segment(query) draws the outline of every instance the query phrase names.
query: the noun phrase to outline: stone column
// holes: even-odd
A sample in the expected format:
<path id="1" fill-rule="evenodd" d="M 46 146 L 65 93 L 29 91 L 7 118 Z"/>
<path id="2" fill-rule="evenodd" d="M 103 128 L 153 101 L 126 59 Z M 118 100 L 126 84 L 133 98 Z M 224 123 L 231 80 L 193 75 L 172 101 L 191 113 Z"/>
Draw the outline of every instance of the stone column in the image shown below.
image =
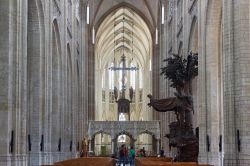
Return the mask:
<path id="1" fill-rule="evenodd" d="M 104 82 L 105 80 L 105 107 L 100 110 L 102 115 L 103 112 L 104 110 L 106 114 L 105 113 L 105 117 L 106 119 L 103 119 L 104 117 L 100 117 L 102 118 L 100 120 L 107 120 L 108 116 L 109 117 L 107 113 L 106 112 L 108 112 L 110 104 L 109 97 L 110 90 L 109 87 L 110 82 L 109 81 L 110 78 L 108 77 L 110 77 L 109 72 L 109 70 L 105 69 L 105 73 L 104 73 L 105 75 L 104 80 L 105 78 Z M 114 88 L 112 87 L 111 87 L 112 89 Z"/>
<path id="2" fill-rule="evenodd" d="M 131 139 L 131 140 L 130 146 L 134 146 L 133 147 L 135 150 L 135 145 L 136 139 Z"/>
<path id="3" fill-rule="evenodd" d="M 115 143 L 116 139 L 112 139 L 111 142 L 112 140 L 112 146 L 111 144 L 112 151 L 112 155 L 116 154 L 115 153 Z"/>
<path id="4" fill-rule="evenodd" d="M 90 139 L 88 140 L 89 142 L 89 151 L 94 152 L 94 148 L 95 144 L 94 145 L 95 138 Z"/>
<path id="5" fill-rule="evenodd" d="M 27 51 L 27 1 L 25 0 L 15 1 L 12 0 L 8 1 L 0 1 L 0 8 L 1 12 L 0 19 L 0 30 L 1 34 L 0 39 L 0 51 L 1 57 L 0 64 L 1 68 L 0 73 L 0 120 L 1 124 L 0 141 L 0 165 L 16 165 L 17 162 L 20 165 L 25 165 L 27 160 L 26 156 L 27 148 L 26 146 L 27 138 L 26 124 L 27 110 Z M 13 142 L 12 151 L 10 148 L 10 142 Z"/>
<path id="6" fill-rule="evenodd" d="M 160 150 L 160 140 L 158 138 L 156 141 L 156 147 L 157 149 L 156 154 L 159 154 Z"/>
<path id="7" fill-rule="evenodd" d="M 199 72 L 198 76 L 198 80 L 200 83 L 198 87 L 198 96 L 199 110 L 198 124 L 200 133 L 199 134 L 199 163 L 208 163 L 208 159 L 206 145 L 207 125 L 207 105 L 206 98 L 207 100 L 206 88 L 203 87 L 206 87 L 206 65 L 205 48 L 205 42 L 203 42 L 203 41 L 205 37 L 205 31 L 206 19 L 205 21 L 206 16 L 206 12 L 202 12 L 207 8 L 207 1 L 198 1 L 198 12 L 199 32 L 198 32 L 200 37 L 199 38 L 200 45 L 204 46 L 198 49 L 199 55 L 198 64 L 199 64 L 198 68 Z"/>
<path id="8" fill-rule="evenodd" d="M 250 26 L 249 11 L 250 5 L 249 1 L 245 0 L 239 0 L 237 1 L 224 1 L 223 8 L 224 8 L 223 15 L 224 26 L 223 32 L 224 36 L 223 37 L 224 65 L 225 69 L 224 76 L 224 138 L 223 136 L 224 143 L 224 147 L 223 149 L 225 154 L 224 159 L 224 165 L 227 166 L 235 165 L 240 166 L 249 165 L 250 159 L 249 155 L 250 151 L 249 144 L 249 118 L 250 114 L 249 91 L 250 93 L 249 84 L 250 72 L 249 65 L 250 55 L 249 57 L 250 48 L 250 44 L 249 30 Z"/>
<path id="9" fill-rule="evenodd" d="M 79 138 L 83 138 L 82 137 L 87 135 L 88 127 L 88 122 L 89 118 L 88 111 L 88 99 L 86 96 L 87 93 L 88 95 L 88 61 L 89 57 L 87 56 L 80 56 L 81 60 L 80 67 L 80 76 L 82 77 L 81 82 L 82 82 L 81 85 L 82 90 L 81 93 L 82 96 L 81 96 L 82 110 L 84 110 L 83 112 L 79 114 L 80 119 L 79 120 L 79 125 L 82 125 L 79 134 Z M 80 1 L 81 11 L 82 9 L 81 16 L 81 23 L 80 30 L 81 28 L 81 33 L 79 36 L 81 37 L 80 44 L 81 51 L 80 52 L 81 55 L 88 55 L 88 42 L 89 38 L 88 31 L 88 26 L 86 22 L 86 7 L 84 7 L 84 1 Z M 83 39 L 82 36 L 85 36 Z"/>
<path id="10" fill-rule="evenodd" d="M 206 146 L 206 154 L 208 156 L 207 163 L 213 165 L 219 165 L 220 163 L 219 143 L 220 129 L 220 112 L 221 110 L 220 105 L 221 93 L 220 88 L 221 90 L 220 66 L 221 63 L 220 58 L 220 39 L 221 17 L 221 1 L 214 0 L 209 2 L 207 8 L 207 16 L 205 26 L 205 35 L 204 37 L 206 42 L 204 46 L 204 53 L 199 55 L 202 55 L 205 61 L 205 73 L 204 77 L 205 77 L 204 83 L 206 88 L 205 95 L 206 108 L 203 113 L 206 118 L 206 131 L 205 138 L 204 142 Z M 203 157 L 204 160 L 206 156 Z"/>
<path id="11" fill-rule="evenodd" d="M 89 151 L 92 151 L 92 144 L 91 146 L 92 143 L 90 139 L 89 142 Z"/>

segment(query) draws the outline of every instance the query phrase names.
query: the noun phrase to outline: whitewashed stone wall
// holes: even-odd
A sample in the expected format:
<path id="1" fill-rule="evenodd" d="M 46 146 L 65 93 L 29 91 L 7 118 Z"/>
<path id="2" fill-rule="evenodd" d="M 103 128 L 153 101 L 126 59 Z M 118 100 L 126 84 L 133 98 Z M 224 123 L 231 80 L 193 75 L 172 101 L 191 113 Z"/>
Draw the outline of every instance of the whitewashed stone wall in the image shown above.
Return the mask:
<path id="1" fill-rule="evenodd" d="M 91 45 L 91 25 L 86 25 L 86 6 L 87 0 L 82 1 L 74 0 L 1 0 L 0 5 L 0 101 L 0 165 L 33 165 L 48 164 L 56 161 L 74 157 L 76 153 L 78 142 L 87 135 L 88 119 L 94 119 L 94 59 L 90 58 L 94 53 Z M 169 87 L 169 83 L 162 78 L 158 81 L 161 61 L 167 57 L 170 52 L 186 54 L 198 42 L 199 64 L 199 72 L 196 88 L 194 122 L 199 129 L 199 139 L 200 145 L 199 162 L 208 163 L 218 166 L 246 166 L 250 164 L 249 131 L 250 91 L 249 87 L 250 69 L 248 65 L 250 61 L 250 39 L 249 32 L 250 27 L 249 0 L 161 0 L 165 7 L 165 25 L 160 25 L 160 13 L 156 14 L 159 5 L 153 1 L 128 1 L 124 0 L 114 1 L 109 0 L 102 3 L 96 16 L 91 12 L 91 20 L 95 19 L 95 25 L 99 21 L 105 12 L 112 6 L 125 2 L 136 6 L 151 24 L 151 36 L 155 39 L 154 30 L 158 27 L 160 40 L 159 45 L 154 45 L 154 57 L 152 70 L 153 80 L 153 94 L 161 98 L 173 95 L 173 89 Z M 174 155 L 174 151 L 169 152 L 167 139 L 162 137 L 168 132 L 168 124 L 176 119 L 172 113 L 159 114 L 154 113 L 153 119 L 160 119 L 162 144 L 166 151 L 167 155 Z M 44 138 L 44 149 L 40 152 L 40 145 L 42 134 Z M 219 151 L 219 135 L 222 135 L 222 152 Z M 240 144 L 240 151 L 238 151 L 237 131 L 239 131 Z M 91 4 L 91 9 L 97 10 L 99 3 Z M 28 135 L 30 135 L 31 143 L 31 152 L 28 148 Z M 61 152 L 58 151 L 58 144 L 61 137 Z M 10 151 L 10 143 L 13 139 L 13 152 Z M 210 152 L 207 147 L 207 137 L 210 144 Z M 72 152 L 68 149 L 72 139 Z M 144 9 L 146 5 L 150 11 Z"/>
<path id="2" fill-rule="evenodd" d="M 57 161 L 75 157 L 79 146 L 83 137 L 87 137 L 87 124 L 88 120 L 87 103 L 87 95 L 88 75 L 86 74 L 87 62 L 86 55 L 87 51 L 86 40 L 88 40 L 85 19 L 86 1 L 72 0 L 53 0 L 49 1 L 33 0 L 8 1 L 0 1 L 1 14 L 0 29 L 1 34 L 0 41 L 0 47 L 1 57 L 0 64 L 1 68 L 0 75 L 0 122 L 1 126 L 0 139 L 0 165 L 35 165 L 49 164 Z M 13 139 L 13 151 L 10 150 L 10 143 Z M 59 150 L 59 142 L 61 142 L 61 150 Z M 29 151 L 29 144 L 31 144 L 31 148 Z M 72 150 L 69 149 L 72 143 Z"/>
<path id="3" fill-rule="evenodd" d="M 249 165 L 250 161 L 249 152 L 249 121 L 246 119 L 249 119 L 250 102 L 249 98 L 250 94 L 249 83 L 250 70 L 249 66 L 250 52 L 250 32 L 250 20 L 249 16 L 250 12 L 250 1 L 238 0 L 240 1 L 224 1 L 223 5 L 225 10 L 223 11 L 224 31 L 224 42 L 223 46 L 225 67 L 224 79 L 225 77 L 224 85 L 225 89 L 224 94 L 224 120 L 225 136 L 224 140 L 225 150 L 225 165 Z M 239 131 L 240 147 L 240 152 L 238 149 L 237 129 Z"/>
<path id="4" fill-rule="evenodd" d="M 164 59 L 171 51 L 175 53 L 180 52 L 180 42 L 182 42 L 182 51 L 185 55 L 190 50 L 194 48 L 192 45 L 198 40 L 199 66 L 199 74 L 197 82 L 197 87 L 191 87 L 197 89 L 197 94 L 194 94 L 195 108 L 194 121 L 195 127 L 199 127 L 199 162 L 212 164 L 217 166 L 245 166 L 250 164 L 249 149 L 249 124 L 248 120 L 250 102 L 249 97 L 250 93 L 249 88 L 249 77 L 250 71 L 248 66 L 250 55 L 250 44 L 249 40 L 250 24 L 249 16 L 250 6 L 248 0 L 231 1 L 223 0 L 197 0 L 185 1 L 179 0 L 175 1 L 168 0 L 163 1 L 167 7 L 166 21 L 161 30 L 162 35 L 161 52 L 161 59 Z M 170 114 L 166 113 L 160 116 L 161 123 L 162 135 L 168 133 L 168 124 L 173 120 Z M 168 82 L 160 84 L 161 98 L 173 95 L 168 87 Z M 196 18 L 198 29 L 198 36 L 192 39 L 193 32 L 196 32 L 193 19 Z M 175 152 L 169 152 L 167 139 L 161 143 L 167 151 L 167 154 L 171 155 Z M 240 147 L 240 152 L 238 149 L 237 130 L 239 131 Z M 222 150 L 219 149 L 220 139 L 220 135 L 222 138 Z M 182 15 L 179 9 L 180 3 L 182 3 Z M 210 145 L 209 150 L 207 145 L 208 141 Z"/>

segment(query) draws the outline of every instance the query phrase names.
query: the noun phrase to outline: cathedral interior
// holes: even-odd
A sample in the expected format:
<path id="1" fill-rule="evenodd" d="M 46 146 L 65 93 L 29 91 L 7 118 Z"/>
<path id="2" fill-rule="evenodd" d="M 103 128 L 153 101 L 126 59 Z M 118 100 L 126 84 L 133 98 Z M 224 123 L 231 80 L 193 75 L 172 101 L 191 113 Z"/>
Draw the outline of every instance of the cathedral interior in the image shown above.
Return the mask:
<path id="1" fill-rule="evenodd" d="M 166 136 L 170 131 L 170 123 L 176 121 L 176 115 L 172 112 L 158 112 L 148 105 L 151 100 L 147 97 L 150 93 L 156 99 L 162 99 L 176 96 L 176 90 L 171 86 L 171 82 L 164 77 L 161 72 L 165 64 L 164 60 L 175 54 L 186 58 L 190 52 L 198 54 L 198 74 L 191 82 L 189 87 L 193 102 L 191 123 L 193 131 L 198 141 L 198 163 L 210 164 L 216 166 L 250 166 L 250 66 L 250 0 L 0 0 L 0 127 L 0 166 L 38 166 L 79 157 L 80 150 L 86 146 L 91 155 L 98 156 L 106 156 L 117 153 L 123 144 L 136 149 L 145 149 L 148 156 L 159 154 L 160 149 L 164 149 L 166 156 L 172 157 L 176 155 L 176 149 L 171 148 L 169 140 Z"/>

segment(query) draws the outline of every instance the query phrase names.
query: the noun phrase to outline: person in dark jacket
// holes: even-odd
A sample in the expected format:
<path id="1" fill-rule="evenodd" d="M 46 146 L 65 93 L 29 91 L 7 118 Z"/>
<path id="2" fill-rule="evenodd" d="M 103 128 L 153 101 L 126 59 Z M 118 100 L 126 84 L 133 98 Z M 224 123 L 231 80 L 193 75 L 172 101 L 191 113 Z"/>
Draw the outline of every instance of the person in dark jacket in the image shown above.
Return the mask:
<path id="1" fill-rule="evenodd" d="M 160 151 L 160 157 L 164 157 L 164 148 L 162 147 Z"/>

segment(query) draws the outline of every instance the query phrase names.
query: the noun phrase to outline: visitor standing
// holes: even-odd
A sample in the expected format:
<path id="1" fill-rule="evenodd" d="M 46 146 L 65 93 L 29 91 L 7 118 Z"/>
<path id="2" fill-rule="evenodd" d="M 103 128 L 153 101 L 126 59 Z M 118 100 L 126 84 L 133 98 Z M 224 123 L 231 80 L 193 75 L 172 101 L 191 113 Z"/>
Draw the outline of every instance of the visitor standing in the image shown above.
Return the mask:
<path id="1" fill-rule="evenodd" d="M 160 151 L 160 157 L 164 157 L 164 148 L 162 147 Z"/>
<path id="2" fill-rule="evenodd" d="M 120 164 L 125 165 L 125 145 L 122 145 L 119 151 L 119 165 L 122 165 Z"/>
<path id="3" fill-rule="evenodd" d="M 146 157 L 146 152 L 144 146 L 142 150 L 141 148 L 141 151 L 142 157 Z"/>
<path id="4" fill-rule="evenodd" d="M 125 164 L 128 164 L 128 149 L 125 145 L 124 152 L 124 156 Z"/>
<path id="5" fill-rule="evenodd" d="M 135 153 L 135 151 L 132 145 L 129 152 L 130 165 L 134 165 Z"/>

